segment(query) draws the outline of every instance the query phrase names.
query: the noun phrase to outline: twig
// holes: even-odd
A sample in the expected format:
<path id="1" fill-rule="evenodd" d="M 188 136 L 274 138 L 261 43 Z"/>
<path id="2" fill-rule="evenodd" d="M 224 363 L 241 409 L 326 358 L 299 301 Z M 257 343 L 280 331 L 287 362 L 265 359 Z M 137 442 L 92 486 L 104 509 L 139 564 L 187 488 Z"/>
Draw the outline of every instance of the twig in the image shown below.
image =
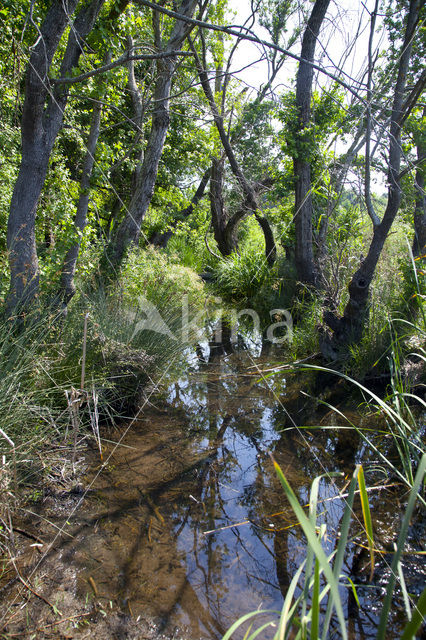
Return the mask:
<path id="1" fill-rule="evenodd" d="M 89 315 L 87 312 L 85 315 L 84 321 L 83 344 L 82 362 L 81 377 L 81 384 L 80 388 L 82 392 L 84 390 L 85 374 L 86 359 L 87 341 L 87 331 L 88 319 Z"/>
<path id="2" fill-rule="evenodd" d="M 37 632 L 39 632 L 57 625 L 77 619 L 89 616 L 93 613 L 91 612 L 86 612 L 84 613 L 78 614 L 64 618 L 61 619 L 52 623 L 46 625 L 42 627 L 37 628 Z"/>
<path id="3" fill-rule="evenodd" d="M 33 534 L 13 525 L 13 531 L 22 535 L 30 539 L 31 539 L 40 544 L 45 544 L 45 542 Z"/>
<path id="4" fill-rule="evenodd" d="M 59 613 L 59 615 L 62 615 L 60 611 L 46 598 L 41 594 L 34 590 L 32 586 L 28 583 L 25 580 L 20 573 L 13 558 L 10 559 L 13 565 L 19 580 L 31 593 L 40 599 L 51 608 L 54 613 Z"/>

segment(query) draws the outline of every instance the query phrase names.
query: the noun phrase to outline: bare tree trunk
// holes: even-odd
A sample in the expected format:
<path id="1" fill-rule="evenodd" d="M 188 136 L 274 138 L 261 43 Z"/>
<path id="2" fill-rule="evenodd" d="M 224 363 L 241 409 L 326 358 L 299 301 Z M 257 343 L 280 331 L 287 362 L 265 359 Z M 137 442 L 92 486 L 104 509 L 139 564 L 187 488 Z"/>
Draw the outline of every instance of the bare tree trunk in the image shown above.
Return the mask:
<path id="1" fill-rule="evenodd" d="M 161 158 L 170 120 L 169 111 L 169 104 L 171 84 L 176 65 L 176 58 L 171 57 L 158 60 L 157 65 L 158 76 L 155 84 L 153 100 L 154 106 L 151 129 L 137 185 L 126 214 L 116 233 L 111 259 L 114 266 L 120 264 L 127 249 L 132 244 L 137 245 L 139 241 L 141 226 L 152 198 L 157 177 L 159 163 Z M 180 49 L 191 28 L 186 23 L 177 20 L 164 51 L 168 53 Z M 196 6 L 196 0 L 183 0 L 179 12 L 186 17 L 192 16 Z"/>
<path id="2" fill-rule="evenodd" d="M 311 63 L 314 59 L 316 44 L 320 28 L 328 8 L 330 0 L 316 0 L 306 27 L 302 42 L 301 56 L 302 60 L 299 64 L 296 85 L 296 104 L 298 115 L 298 126 L 300 135 L 296 140 L 296 153 L 293 159 L 295 181 L 295 217 L 296 246 L 295 257 L 298 281 L 311 285 L 315 285 L 317 281 L 313 249 L 312 225 L 313 211 L 311 188 L 311 163 L 306 159 L 309 152 L 306 148 L 306 140 L 304 140 L 304 131 L 311 121 L 311 107 L 312 87 L 314 70 Z"/>
<path id="3" fill-rule="evenodd" d="M 266 260 L 269 266 L 273 266 L 276 260 L 276 252 L 277 252 L 274 238 L 272 229 L 269 222 L 267 218 L 256 213 L 255 217 L 263 233 L 265 242 L 265 254 Z"/>
<path id="4" fill-rule="evenodd" d="M 424 145 L 420 139 L 417 146 L 417 166 L 415 178 L 416 198 L 414 216 L 414 228 L 415 234 L 413 244 L 413 252 L 414 256 L 423 256 L 426 252 L 426 206 L 425 183 L 425 170 L 426 150 Z M 426 116 L 426 107 L 423 108 L 423 120 Z"/>
<path id="5" fill-rule="evenodd" d="M 417 23 L 420 6 L 420 0 L 410 0 L 404 39 L 399 60 L 398 73 L 395 87 L 392 110 L 389 139 L 388 200 L 386 210 L 380 223 L 374 225 L 373 235 L 367 255 L 354 275 L 349 285 L 349 300 L 341 318 L 330 312 L 324 313 L 324 320 L 334 333 L 332 337 L 326 335 L 322 347 L 324 352 L 327 356 L 331 354 L 338 355 L 338 348 L 360 340 L 363 332 L 368 305 L 369 290 L 372 279 L 385 242 L 400 205 L 401 196 L 400 179 L 401 144 L 401 125 L 404 115 L 403 107 L 404 103 L 404 95 L 411 52 L 411 46 Z"/>
<path id="6" fill-rule="evenodd" d="M 7 237 L 10 271 L 10 288 L 7 301 L 8 311 L 12 312 L 17 306 L 25 306 L 31 303 L 37 295 L 39 284 L 39 271 L 36 247 L 35 226 L 36 212 L 39 199 L 46 177 L 50 155 L 56 138 L 61 126 L 68 96 L 68 88 L 61 87 L 53 92 L 50 87 L 48 73 L 60 40 L 77 5 L 77 0 L 54 0 L 44 19 L 37 42 L 33 48 L 26 73 L 25 96 L 21 126 L 22 156 L 18 177 L 13 191 L 8 222 Z M 60 72 L 61 77 L 68 75 L 77 64 L 82 50 L 82 44 L 91 30 L 104 0 L 92 0 L 92 2 L 83 6 L 73 24 L 61 65 Z"/>
<path id="7" fill-rule="evenodd" d="M 69 249 L 65 257 L 62 269 L 60 286 L 58 298 L 66 308 L 76 291 L 74 280 L 77 260 L 81 243 L 81 237 L 87 222 L 87 215 L 90 196 L 90 183 L 94 162 L 94 157 L 99 136 L 102 109 L 102 105 L 99 101 L 93 108 L 90 130 L 87 145 L 87 150 L 82 170 L 82 174 L 80 184 L 80 194 L 77 206 L 74 224 L 78 235 L 78 239 Z"/>
<path id="8" fill-rule="evenodd" d="M 155 108 L 152 119 L 152 126 L 135 192 L 131 200 L 127 213 L 118 229 L 115 241 L 114 262 L 119 265 L 127 247 L 131 244 L 138 245 L 141 225 L 152 198 L 158 171 L 158 167 L 163 151 L 164 144 L 169 125 L 169 97 L 172 77 L 175 65 L 168 60 L 163 60 L 156 65 L 159 73 L 156 83 L 154 95 Z"/>

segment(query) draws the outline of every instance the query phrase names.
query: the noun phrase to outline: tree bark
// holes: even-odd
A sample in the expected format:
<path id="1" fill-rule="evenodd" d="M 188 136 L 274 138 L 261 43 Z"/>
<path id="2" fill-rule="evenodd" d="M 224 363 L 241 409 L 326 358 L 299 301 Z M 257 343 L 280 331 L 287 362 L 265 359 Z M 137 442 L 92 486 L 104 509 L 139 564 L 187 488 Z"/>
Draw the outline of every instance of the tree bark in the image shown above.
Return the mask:
<path id="1" fill-rule="evenodd" d="M 7 237 L 10 271 L 10 288 L 7 301 L 9 314 L 18 307 L 25 307 L 32 303 L 38 293 L 39 283 L 39 271 L 36 247 L 35 223 L 37 206 L 45 180 L 52 148 L 63 121 L 63 113 L 68 99 L 68 89 L 60 87 L 52 92 L 49 84 L 48 73 L 61 38 L 77 5 L 77 0 L 54 0 L 48 11 L 41 27 L 38 39 L 33 48 L 26 73 L 25 86 L 25 96 L 21 126 L 22 158 L 12 197 L 8 222 Z M 73 68 L 77 65 L 82 49 L 82 45 L 93 26 L 104 0 L 93 0 L 79 11 L 69 35 L 66 49 L 61 64 L 60 75 L 64 76 L 71 73 Z"/>
<path id="2" fill-rule="evenodd" d="M 311 190 L 311 165 L 307 157 L 310 151 L 306 149 L 306 142 L 303 137 L 304 131 L 311 121 L 311 109 L 312 87 L 314 70 L 312 64 L 314 58 L 317 38 L 329 5 L 330 0 L 316 0 L 309 19 L 303 36 L 301 54 L 296 83 L 296 102 L 298 125 L 299 132 L 296 137 L 296 153 L 293 158 L 293 162 L 295 181 L 295 230 L 296 238 L 295 257 L 298 281 L 315 286 L 317 282 L 317 276 L 314 259 L 312 229 L 313 208 Z"/>
<path id="3" fill-rule="evenodd" d="M 325 312 L 324 317 L 325 323 L 334 331 L 333 336 L 325 336 L 323 343 L 323 351 L 329 356 L 331 352 L 338 356 L 340 348 L 361 340 L 368 308 L 369 289 L 385 242 L 400 205 L 401 198 L 400 177 L 401 147 L 401 124 L 404 115 L 403 103 L 411 52 L 411 45 L 417 24 L 420 5 L 420 0 L 410 0 L 404 39 L 399 59 L 398 72 L 395 88 L 392 109 L 389 138 L 388 199 L 386 209 L 381 222 L 374 226 L 373 235 L 367 255 L 354 275 L 349 285 L 349 300 L 344 311 L 344 315 L 340 318 L 331 312 Z"/>
<path id="4" fill-rule="evenodd" d="M 87 150 L 82 170 L 82 174 L 80 184 L 80 194 L 77 206 L 75 219 L 74 223 L 78 238 L 69 249 L 65 257 L 62 269 L 60 285 L 58 296 L 59 301 L 66 307 L 76 292 L 74 281 L 77 261 L 81 243 L 81 237 L 87 222 L 87 217 L 90 195 L 90 183 L 94 162 L 95 153 L 100 131 L 100 126 L 102 110 L 102 105 L 99 101 L 93 108 L 90 130 L 87 145 Z"/>
<path id="5" fill-rule="evenodd" d="M 416 195 L 414 217 L 414 231 L 415 233 L 412 247 L 414 256 L 424 256 L 426 252 L 426 206 L 425 183 L 425 172 L 426 150 L 423 140 L 420 139 L 417 145 L 417 164 L 415 180 Z M 423 120 L 426 116 L 426 107 L 423 108 Z"/>
<path id="6" fill-rule="evenodd" d="M 256 213 L 255 217 L 258 223 L 261 228 L 264 235 L 265 245 L 265 254 L 266 260 L 269 266 L 272 267 L 276 260 L 276 252 L 277 252 L 274 238 L 272 229 L 269 222 L 267 218 Z"/>
<path id="7" fill-rule="evenodd" d="M 131 244 L 137 245 L 139 241 L 141 226 L 152 198 L 157 177 L 159 163 L 161 158 L 170 120 L 169 111 L 169 104 L 171 84 L 176 65 L 176 57 L 171 57 L 158 60 L 157 65 L 157 79 L 155 84 L 153 100 L 154 106 L 151 129 L 136 189 L 124 218 L 117 231 L 112 250 L 111 259 L 113 266 L 118 266 L 121 262 L 127 249 Z M 164 51 L 167 53 L 180 50 L 184 41 L 192 27 L 182 21 L 177 20 Z M 183 16 L 191 17 L 196 7 L 196 0 L 183 0 L 179 11 Z"/>
<path id="8" fill-rule="evenodd" d="M 213 158 L 212 162 L 210 186 L 210 208 L 213 231 L 216 242 L 221 255 L 225 257 L 230 255 L 236 248 L 237 244 L 234 229 L 230 230 L 228 226 L 229 219 L 229 215 L 225 206 L 223 195 L 223 184 L 224 158 Z"/>

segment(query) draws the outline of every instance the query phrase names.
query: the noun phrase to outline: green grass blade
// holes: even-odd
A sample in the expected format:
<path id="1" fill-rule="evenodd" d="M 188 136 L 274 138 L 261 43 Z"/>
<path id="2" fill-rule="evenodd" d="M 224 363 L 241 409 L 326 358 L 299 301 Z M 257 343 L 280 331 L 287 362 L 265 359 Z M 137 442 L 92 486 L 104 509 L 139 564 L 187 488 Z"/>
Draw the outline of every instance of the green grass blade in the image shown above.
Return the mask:
<path id="1" fill-rule="evenodd" d="M 410 604 L 409 597 L 402 569 L 401 562 L 398 562 L 397 567 L 399 580 L 402 593 L 404 602 L 405 609 L 408 619 L 411 620 L 412 616 Z"/>
<path id="2" fill-rule="evenodd" d="M 348 490 L 348 495 L 346 499 L 346 504 L 340 528 L 340 535 L 333 567 L 333 572 L 336 580 L 339 580 L 340 574 L 344 559 L 345 554 L 347 547 L 347 542 L 350 524 L 352 517 L 352 511 L 359 468 L 358 465 L 353 474 Z M 323 626 L 323 640 L 326 640 L 332 613 L 332 604 L 331 599 L 328 600 L 325 618 Z"/>
<path id="3" fill-rule="evenodd" d="M 350 426 L 379 458 L 383 461 L 402 482 L 411 489 L 412 483 L 375 445 L 364 433 L 365 429 L 361 429 L 351 422 L 352 421 L 336 407 L 333 406 L 328 403 L 323 401 L 322 404 L 332 410 L 349 424 Z M 340 373 L 327 368 L 308 365 L 303 365 L 304 370 L 309 366 L 310 370 L 315 369 L 327 371 L 340 375 Z M 417 457 L 418 449 L 417 445 L 411 449 L 411 453 L 415 452 Z M 426 501 L 420 494 L 419 499 L 424 506 L 426 506 Z M 352 380 L 346 376 L 342 376 L 349 381 Z M 376 430 L 376 434 L 380 432 Z M 301 366 L 296 368 L 301 369 Z M 415 399 L 417 396 L 413 396 Z"/>
<path id="4" fill-rule="evenodd" d="M 312 607 L 311 636 L 311 640 L 318 640 L 319 634 L 319 601 L 320 579 L 320 571 L 318 559 L 316 557 L 315 561 L 314 578 L 314 582 L 312 600 Z"/>
<path id="5" fill-rule="evenodd" d="M 306 561 L 303 562 L 293 577 L 286 594 L 281 613 L 278 632 L 276 635 L 277 640 L 284 640 L 286 630 L 290 627 L 292 618 L 296 610 L 297 602 L 291 609 L 291 603 L 300 577 L 305 567 Z"/>
<path id="6" fill-rule="evenodd" d="M 360 604 L 358 596 L 356 589 L 355 583 L 353 582 L 349 576 L 345 576 L 349 583 L 351 587 L 354 598 L 357 604 L 357 605 L 359 609 L 361 605 Z"/>
<path id="7" fill-rule="evenodd" d="M 323 549 L 317 537 L 315 529 L 312 526 L 297 498 L 286 479 L 281 469 L 272 456 L 271 456 L 275 469 L 279 479 L 293 510 L 301 525 L 309 544 L 311 545 L 318 560 L 321 568 L 330 587 L 330 592 L 340 625 L 343 640 L 347 640 L 346 624 L 337 581 Z"/>
<path id="8" fill-rule="evenodd" d="M 317 520 L 317 512 L 319 488 L 321 479 L 325 477 L 332 477 L 341 476 L 342 474 L 338 472 L 325 474 L 320 475 L 313 480 L 311 487 L 309 503 L 309 520 L 313 528 L 315 529 Z M 312 572 L 312 568 L 314 563 L 314 552 L 311 546 L 308 545 L 305 576 L 304 594 L 302 608 L 301 618 L 305 620 L 306 614 L 307 602 L 308 602 Z"/>
<path id="9" fill-rule="evenodd" d="M 368 496 L 365 483 L 365 479 L 362 465 L 360 465 L 358 472 L 358 483 L 360 491 L 360 495 L 364 522 L 366 532 L 370 558 L 370 575 L 369 579 L 371 583 L 373 578 L 375 562 L 374 555 L 374 537 L 371 518 L 371 514 L 369 505 Z"/>
<path id="10" fill-rule="evenodd" d="M 424 620 L 426 616 L 426 586 L 420 596 L 412 613 L 412 617 L 405 627 L 402 635 L 400 640 L 411 640 L 414 638 L 417 631 Z"/>
<path id="11" fill-rule="evenodd" d="M 237 620 L 228 630 L 223 637 L 222 640 L 229 640 L 232 636 L 235 631 L 243 624 L 249 620 L 257 616 L 267 614 L 280 614 L 276 610 L 272 610 L 266 609 L 268 610 L 258 610 L 250 612 L 244 615 Z"/>
<path id="12" fill-rule="evenodd" d="M 410 492 L 407 506 L 402 523 L 400 533 L 398 537 L 397 545 L 391 566 L 391 573 L 389 580 L 385 598 L 383 604 L 376 640 L 385 640 L 386 627 L 397 573 L 397 566 L 402 553 L 407 535 L 410 521 L 418 494 L 424 478 L 426 467 L 426 454 L 424 454 L 420 462 L 415 478 L 413 486 Z"/>
<path id="13" fill-rule="evenodd" d="M 334 374 L 356 386 L 375 402 L 388 416 L 393 421 L 400 423 L 409 431 L 411 426 L 404 420 L 402 416 L 385 401 L 369 389 L 354 379 L 342 372 L 325 367 L 314 365 L 303 364 L 299 366 L 295 364 L 294 369 L 301 370 L 311 370 L 321 371 Z"/>
<path id="14" fill-rule="evenodd" d="M 262 625 L 252 633 L 248 637 L 246 634 L 245 639 L 246 640 L 255 640 L 255 638 L 259 636 L 263 631 L 269 627 L 273 626 L 276 624 L 272 621 L 268 621 L 268 622 Z"/>

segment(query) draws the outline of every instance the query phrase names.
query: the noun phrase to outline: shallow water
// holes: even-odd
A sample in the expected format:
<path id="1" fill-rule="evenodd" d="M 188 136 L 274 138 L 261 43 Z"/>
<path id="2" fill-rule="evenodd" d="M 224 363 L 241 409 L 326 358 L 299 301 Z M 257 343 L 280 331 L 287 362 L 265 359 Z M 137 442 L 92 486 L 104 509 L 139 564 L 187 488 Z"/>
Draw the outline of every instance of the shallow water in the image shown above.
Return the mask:
<path id="1" fill-rule="evenodd" d="M 168 388 L 165 399 L 154 399 L 128 431 L 113 434 L 120 444 L 104 444 L 102 473 L 96 451 L 92 455 L 92 466 L 84 485 L 90 489 L 81 508 L 67 516 L 74 537 L 63 543 L 59 558 L 76 569 L 76 589 L 83 598 L 95 590 L 97 597 L 137 619 L 148 612 L 158 622 L 158 630 L 188 638 L 217 639 L 239 616 L 258 608 L 279 610 L 291 579 L 305 556 L 305 540 L 278 483 L 269 454 L 273 454 L 303 505 L 307 503 L 312 480 L 321 473 L 341 471 L 344 477 L 320 481 L 320 520 L 328 525 L 324 546 L 329 553 L 335 548 L 335 533 L 343 513 L 343 502 L 339 495 L 356 463 L 362 460 L 370 482 L 385 485 L 390 481 L 351 430 L 299 429 L 303 426 L 343 424 L 343 420 L 318 400 L 330 394 L 329 380 L 271 371 L 277 364 L 277 356 L 244 349 L 229 354 L 203 349 L 205 362 L 194 360 L 191 372 Z M 346 588 L 342 588 L 352 638 L 373 638 L 391 555 L 379 559 L 375 580 L 370 586 L 363 549 L 354 543 L 343 569 L 359 586 L 360 611 Z M 396 537 L 400 511 L 394 507 L 403 490 L 391 488 L 370 492 L 378 544 L 389 546 Z M 333 402 L 354 422 L 374 427 L 374 418 L 361 416 L 354 401 L 333 381 Z M 412 590 L 419 589 L 424 575 L 420 566 L 408 569 Z M 388 638 L 398 637 L 399 611 L 395 606 Z M 271 628 L 259 638 L 272 638 L 275 631 Z M 354 524 L 354 536 L 362 529 L 360 522 Z M 361 518 L 360 506 L 356 504 L 356 515 Z M 331 630 L 329 638 L 340 636 Z"/>

